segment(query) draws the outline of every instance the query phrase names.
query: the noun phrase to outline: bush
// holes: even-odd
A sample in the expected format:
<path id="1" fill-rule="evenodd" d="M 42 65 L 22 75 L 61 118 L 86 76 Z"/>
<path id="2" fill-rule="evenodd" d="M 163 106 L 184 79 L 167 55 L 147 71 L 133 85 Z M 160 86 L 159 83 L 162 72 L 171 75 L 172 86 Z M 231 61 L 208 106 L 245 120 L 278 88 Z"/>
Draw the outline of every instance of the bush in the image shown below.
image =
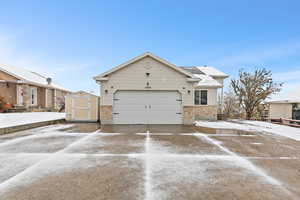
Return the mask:
<path id="1" fill-rule="evenodd" d="M 11 107 L 11 105 L 7 103 L 4 97 L 0 96 L 0 112 L 5 112 L 7 110 Z"/>
<path id="2" fill-rule="evenodd" d="M 5 98 L 0 96 L 0 111 L 1 113 L 4 109 L 6 103 L 4 99 Z"/>

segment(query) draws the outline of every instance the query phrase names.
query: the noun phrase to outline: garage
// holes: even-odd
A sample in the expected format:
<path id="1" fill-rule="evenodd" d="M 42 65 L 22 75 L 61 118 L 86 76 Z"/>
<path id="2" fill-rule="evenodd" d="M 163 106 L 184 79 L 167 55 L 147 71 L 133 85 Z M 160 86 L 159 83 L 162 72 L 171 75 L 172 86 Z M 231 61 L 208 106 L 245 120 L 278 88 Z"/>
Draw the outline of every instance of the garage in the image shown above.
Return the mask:
<path id="1" fill-rule="evenodd" d="M 116 124 L 182 124 L 182 99 L 180 93 L 177 91 L 118 91 L 114 94 L 113 107 L 113 123 Z"/>
<path id="2" fill-rule="evenodd" d="M 212 67 L 185 66 L 179 67 L 149 52 L 143 54 L 127 61 L 105 72 L 94 77 L 95 82 L 100 85 L 100 92 L 101 96 L 100 105 L 100 120 L 102 125 L 119 124 L 179 124 L 192 125 L 196 119 L 217 120 L 218 104 L 218 95 L 222 95 L 218 88 L 223 88 L 223 80 L 228 76 Z"/>

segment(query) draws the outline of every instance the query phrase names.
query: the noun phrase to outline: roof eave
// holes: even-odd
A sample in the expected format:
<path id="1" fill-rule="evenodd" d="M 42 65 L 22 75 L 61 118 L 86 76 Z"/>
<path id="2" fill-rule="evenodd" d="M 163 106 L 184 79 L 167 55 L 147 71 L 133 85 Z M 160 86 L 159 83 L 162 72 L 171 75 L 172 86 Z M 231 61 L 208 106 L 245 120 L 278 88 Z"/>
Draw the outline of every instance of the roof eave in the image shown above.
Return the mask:
<path id="1" fill-rule="evenodd" d="M 193 74 L 188 72 L 165 60 L 149 52 L 146 52 L 130 60 L 115 67 L 111 69 L 110 70 L 103 73 L 94 77 L 94 80 L 99 80 L 97 79 L 108 75 L 123 68 L 124 67 L 128 66 L 128 65 L 137 61 L 143 58 L 148 56 L 151 57 L 156 60 L 166 65 L 183 74 L 191 78 L 193 77 Z"/>

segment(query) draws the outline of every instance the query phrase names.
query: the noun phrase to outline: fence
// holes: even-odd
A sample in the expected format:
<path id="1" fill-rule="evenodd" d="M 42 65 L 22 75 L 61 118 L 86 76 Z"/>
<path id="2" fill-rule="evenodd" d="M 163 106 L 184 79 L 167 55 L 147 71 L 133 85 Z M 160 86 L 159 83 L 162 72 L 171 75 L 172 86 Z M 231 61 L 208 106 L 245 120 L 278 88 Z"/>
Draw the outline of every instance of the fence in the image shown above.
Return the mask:
<path id="1" fill-rule="evenodd" d="M 296 120 L 281 118 L 279 119 L 270 119 L 271 122 L 276 124 L 287 125 L 293 127 L 295 127 L 300 128 L 300 120 Z"/>

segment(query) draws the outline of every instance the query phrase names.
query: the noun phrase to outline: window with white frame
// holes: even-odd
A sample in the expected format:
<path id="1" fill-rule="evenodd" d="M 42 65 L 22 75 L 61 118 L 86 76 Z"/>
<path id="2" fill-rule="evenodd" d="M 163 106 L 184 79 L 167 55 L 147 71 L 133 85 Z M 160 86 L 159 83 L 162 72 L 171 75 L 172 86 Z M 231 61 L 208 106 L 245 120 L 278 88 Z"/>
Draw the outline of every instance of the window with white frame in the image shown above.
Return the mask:
<path id="1" fill-rule="evenodd" d="M 197 105 L 207 105 L 208 103 L 208 91 L 206 90 L 195 90 L 194 97 L 194 104 Z"/>
<path id="2" fill-rule="evenodd" d="M 30 90 L 30 104 L 33 106 L 37 105 L 37 88 L 35 87 L 31 87 Z"/>

